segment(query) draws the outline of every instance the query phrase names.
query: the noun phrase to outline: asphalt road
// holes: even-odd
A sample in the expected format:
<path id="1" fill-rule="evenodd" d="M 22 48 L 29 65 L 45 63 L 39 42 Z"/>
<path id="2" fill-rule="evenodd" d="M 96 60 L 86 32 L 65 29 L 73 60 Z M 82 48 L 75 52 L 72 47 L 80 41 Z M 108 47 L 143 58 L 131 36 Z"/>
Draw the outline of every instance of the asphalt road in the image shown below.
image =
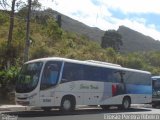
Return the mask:
<path id="1" fill-rule="evenodd" d="M 110 110 L 104 111 L 102 109 L 94 107 L 90 108 L 84 108 L 78 109 L 75 111 L 71 113 L 65 113 L 61 112 L 58 110 L 53 110 L 49 112 L 45 112 L 40 110 L 29 111 L 11 112 L 5 112 L 1 113 L 1 116 L 11 118 L 10 120 L 16 120 L 17 117 L 18 119 L 19 120 L 102 120 L 106 119 L 108 120 L 118 119 L 131 120 L 131 118 L 139 119 L 143 119 L 148 120 L 152 118 L 156 120 L 157 119 L 159 120 L 160 118 L 160 110 L 159 108 L 155 109 L 148 107 L 133 107 L 130 109 L 126 111 L 127 110 L 119 110 L 115 108 L 111 108 Z M 1 120 L 2 118 L 2 117 L 0 118 Z M 139 116 L 140 115 L 142 116 Z"/>

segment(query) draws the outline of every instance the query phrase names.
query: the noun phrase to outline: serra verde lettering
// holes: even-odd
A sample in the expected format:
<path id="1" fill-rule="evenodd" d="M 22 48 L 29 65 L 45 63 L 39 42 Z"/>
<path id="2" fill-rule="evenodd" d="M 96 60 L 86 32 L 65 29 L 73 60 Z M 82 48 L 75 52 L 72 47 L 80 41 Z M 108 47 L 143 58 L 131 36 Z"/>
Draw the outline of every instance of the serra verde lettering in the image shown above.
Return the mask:
<path id="1" fill-rule="evenodd" d="M 98 86 L 96 85 L 90 85 L 80 84 L 80 89 L 98 89 Z"/>

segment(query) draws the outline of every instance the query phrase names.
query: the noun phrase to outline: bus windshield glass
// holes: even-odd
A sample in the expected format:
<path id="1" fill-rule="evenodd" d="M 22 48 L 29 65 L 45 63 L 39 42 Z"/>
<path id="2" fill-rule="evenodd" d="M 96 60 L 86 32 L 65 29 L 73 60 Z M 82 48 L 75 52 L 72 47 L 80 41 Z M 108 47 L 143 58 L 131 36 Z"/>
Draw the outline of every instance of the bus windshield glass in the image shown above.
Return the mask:
<path id="1" fill-rule="evenodd" d="M 153 79 L 152 86 L 153 84 L 153 88 L 155 91 L 160 90 L 160 78 L 155 78 L 157 79 Z"/>
<path id="2" fill-rule="evenodd" d="M 37 85 L 39 80 L 40 73 L 42 68 L 43 62 L 33 62 L 35 63 L 24 64 L 18 77 L 18 79 L 16 83 L 16 92 L 22 93 L 29 92 L 36 88 Z"/>

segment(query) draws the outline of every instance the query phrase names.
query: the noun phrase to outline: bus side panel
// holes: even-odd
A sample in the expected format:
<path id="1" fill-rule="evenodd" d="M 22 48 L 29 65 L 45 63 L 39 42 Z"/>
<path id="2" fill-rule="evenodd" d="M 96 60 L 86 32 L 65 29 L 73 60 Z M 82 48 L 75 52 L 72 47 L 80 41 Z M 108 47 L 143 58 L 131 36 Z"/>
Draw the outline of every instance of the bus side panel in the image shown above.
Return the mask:
<path id="1" fill-rule="evenodd" d="M 84 94 L 82 90 L 80 88 L 81 83 L 82 85 L 82 81 L 78 81 L 74 82 L 76 81 L 73 81 L 69 82 L 61 83 L 56 87 L 55 94 L 55 106 L 60 106 L 62 98 L 67 95 L 72 95 L 74 96 L 76 100 L 76 104 L 78 104 L 83 105 L 84 101 Z"/>
<path id="2" fill-rule="evenodd" d="M 95 105 L 104 104 L 104 101 L 109 98 L 112 97 L 112 83 L 108 83 L 92 81 L 78 80 L 80 81 L 75 81 L 63 83 L 59 84 L 56 88 L 55 93 L 55 105 L 60 106 L 60 103 L 63 96 L 67 95 L 71 95 L 75 96 L 76 100 L 76 105 Z"/>
<path id="3" fill-rule="evenodd" d="M 41 90 L 39 94 L 39 98 L 40 106 L 54 106 L 54 102 L 55 96 L 54 97 L 55 93 L 54 91 L 55 89 L 56 88 L 52 88 L 45 90 Z"/>
<path id="4" fill-rule="evenodd" d="M 132 104 L 148 103 L 150 103 L 152 100 L 152 86 L 148 85 L 139 85 L 133 84 L 129 84 L 127 85 L 126 86 L 126 90 L 127 94 L 130 94 L 132 102 Z"/>
<path id="5" fill-rule="evenodd" d="M 122 103 L 124 96 L 130 96 L 131 100 L 131 104 L 137 104 L 146 103 L 150 103 L 152 99 L 152 87 L 149 85 L 143 85 L 129 84 L 125 85 L 125 92 L 122 88 L 123 84 L 119 83 L 114 83 L 110 84 L 108 83 L 104 83 L 104 91 L 102 97 L 102 98 L 99 102 L 100 105 L 117 105 L 122 104 Z M 105 92 L 105 91 L 108 86 L 112 91 L 110 92 Z M 110 95 L 112 92 L 112 96 Z"/>
<path id="6" fill-rule="evenodd" d="M 56 106 L 60 106 L 61 100 L 63 96 L 67 95 L 71 95 L 75 96 L 76 100 L 76 105 L 117 105 L 122 104 L 123 97 L 126 96 L 130 96 L 132 104 L 147 103 L 151 102 L 152 92 L 152 87 L 148 85 L 136 85 L 130 84 L 126 85 L 126 91 L 124 94 L 121 90 L 120 92 L 119 86 L 121 86 L 121 83 L 100 82 L 92 81 L 78 80 L 80 81 L 75 81 L 63 83 L 59 84 L 56 88 L 55 93 L 55 104 Z M 116 94 L 115 92 L 113 88 L 113 86 L 118 86 Z"/>
<path id="7" fill-rule="evenodd" d="M 80 88 L 84 94 L 84 105 L 99 105 L 100 101 L 104 101 L 102 100 L 109 98 L 107 97 L 111 97 L 112 94 L 110 84 L 112 83 L 106 84 L 104 86 L 104 82 L 90 81 L 82 81 L 82 85 L 81 83 Z"/>
<path id="8" fill-rule="evenodd" d="M 125 90 L 122 83 L 118 83 L 104 82 L 104 86 L 101 99 L 99 101 L 99 105 L 117 105 L 122 104 L 122 101 L 125 94 Z"/>

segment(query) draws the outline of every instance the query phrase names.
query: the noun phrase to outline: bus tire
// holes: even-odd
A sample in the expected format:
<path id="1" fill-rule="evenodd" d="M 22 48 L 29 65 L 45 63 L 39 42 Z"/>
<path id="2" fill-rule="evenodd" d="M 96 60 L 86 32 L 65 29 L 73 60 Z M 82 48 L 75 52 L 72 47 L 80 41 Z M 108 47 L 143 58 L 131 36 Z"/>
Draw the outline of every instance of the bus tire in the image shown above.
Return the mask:
<path id="1" fill-rule="evenodd" d="M 158 108 L 156 107 L 160 106 L 160 102 L 153 102 L 152 104 L 152 108 Z"/>
<path id="2" fill-rule="evenodd" d="M 107 110 L 111 107 L 108 105 L 100 105 L 100 106 L 103 110 Z"/>
<path id="3" fill-rule="evenodd" d="M 72 96 L 65 96 L 67 97 L 63 97 L 61 103 L 60 110 L 64 112 L 70 112 L 75 110 L 75 104 L 76 106 L 75 98 Z"/>
<path id="4" fill-rule="evenodd" d="M 158 106 L 156 104 L 152 104 L 152 108 L 156 108 Z"/>
<path id="5" fill-rule="evenodd" d="M 123 104 L 119 106 L 119 108 L 125 110 L 129 109 L 131 104 L 131 100 L 130 97 L 124 97 L 122 103 Z"/>

